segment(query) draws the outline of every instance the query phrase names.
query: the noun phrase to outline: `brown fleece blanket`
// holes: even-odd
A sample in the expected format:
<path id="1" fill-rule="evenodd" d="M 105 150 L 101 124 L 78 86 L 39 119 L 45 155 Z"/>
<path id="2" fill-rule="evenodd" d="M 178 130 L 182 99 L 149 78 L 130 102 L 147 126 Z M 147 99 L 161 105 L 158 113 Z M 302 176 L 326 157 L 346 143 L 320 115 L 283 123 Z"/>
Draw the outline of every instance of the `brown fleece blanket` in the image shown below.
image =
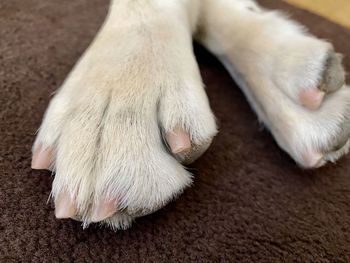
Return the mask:
<path id="1" fill-rule="evenodd" d="M 217 60 L 200 47 L 196 47 L 196 53 L 212 106 L 220 125 L 220 132 L 206 154 L 189 168 L 195 175 L 195 183 L 180 198 L 154 214 L 137 220 L 131 229 L 115 233 L 109 229 L 92 226 L 83 231 L 80 223 L 72 220 L 55 220 L 52 206 L 47 202 L 53 177 L 47 171 L 32 171 L 30 167 L 31 149 L 35 134 L 53 92 L 62 82 L 76 61 L 94 36 L 105 16 L 108 4 L 108 0 L 73 0 L 47 1 L 1 0 L 0 5 L 0 223 L 0 262 L 338 262 L 350 262 L 350 155 L 340 160 L 336 165 L 330 164 L 316 171 L 303 171 L 284 153 L 279 149 L 268 131 L 262 129 L 241 92 Z M 285 9 L 296 19 L 308 26 L 316 35 L 333 41 L 337 50 L 345 54 L 345 66 L 350 70 L 350 31 L 309 13 L 275 0 L 260 0 L 264 6 Z"/>

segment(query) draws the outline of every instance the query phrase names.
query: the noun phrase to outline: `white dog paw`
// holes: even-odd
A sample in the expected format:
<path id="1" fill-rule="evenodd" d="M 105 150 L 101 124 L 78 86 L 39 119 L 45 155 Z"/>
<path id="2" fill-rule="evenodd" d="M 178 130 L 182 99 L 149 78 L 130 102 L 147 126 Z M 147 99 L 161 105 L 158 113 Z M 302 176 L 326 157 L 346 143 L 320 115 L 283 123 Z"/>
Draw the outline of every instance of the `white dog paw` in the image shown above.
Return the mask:
<path id="1" fill-rule="evenodd" d="M 129 216 L 147 214 L 164 205 L 191 183 L 191 175 L 179 164 L 178 160 L 188 162 L 195 160 L 209 145 L 216 132 L 215 120 L 200 82 L 198 83 L 183 83 L 179 86 L 148 87 L 147 90 L 139 91 L 130 98 L 127 92 L 105 87 L 104 91 L 85 90 L 76 94 L 68 93 L 63 89 L 53 99 L 46 114 L 33 148 L 33 168 L 41 169 L 50 168 L 56 172 L 52 193 L 56 206 L 56 214 L 57 218 L 78 217 L 87 223 L 101 221 L 120 211 Z M 163 141 L 163 136 L 170 148 L 171 154 Z M 109 85 L 106 83 L 95 83 L 95 85 Z"/>
<path id="2" fill-rule="evenodd" d="M 32 167 L 38 169 L 51 169 L 56 173 L 52 188 L 52 193 L 58 218 L 75 218 L 82 221 L 86 224 L 103 221 L 115 228 L 126 228 L 133 218 L 147 214 L 163 206 L 191 184 L 191 176 L 178 161 L 191 162 L 206 150 L 216 132 L 215 119 L 211 111 L 201 80 L 189 40 L 189 49 L 184 49 L 181 54 L 175 54 L 170 46 L 162 51 L 164 55 L 152 52 L 144 45 L 137 46 L 139 39 L 130 42 L 135 46 L 127 47 L 121 43 L 100 43 L 105 40 L 101 38 L 88 51 L 51 102 L 47 111 L 33 147 L 33 156 Z M 159 41 L 160 46 L 165 45 Z"/>
<path id="3" fill-rule="evenodd" d="M 279 61 L 270 76 L 270 87 L 265 87 L 276 91 L 268 91 L 269 95 L 260 97 L 261 104 L 266 111 L 260 115 L 266 115 L 267 123 L 280 146 L 288 152 L 298 164 L 306 168 L 317 168 L 330 161 L 334 162 L 349 151 L 350 125 L 350 88 L 345 85 L 345 72 L 341 63 L 341 55 L 335 53 L 330 44 L 308 36 L 304 42 L 294 42 L 290 48 L 286 47 L 281 56 L 274 59 Z"/>
<path id="4" fill-rule="evenodd" d="M 197 36 L 200 42 L 220 59 L 241 88 L 262 122 L 269 128 L 279 145 L 301 166 L 309 168 L 318 167 L 329 161 L 335 161 L 349 150 L 349 138 L 350 128 L 349 119 L 350 89 L 344 85 L 345 76 L 341 61 L 341 56 L 336 54 L 331 44 L 309 34 L 305 28 L 278 12 L 266 10 L 255 5 L 253 1 L 212 1 L 208 0 L 203 12 L 202 27 Z"/>
<path id="5" fill-rule="evenodd" d="M 278 41 L 257 58 L 253 57 L 255 63 L 238 64 L 238 70 L 227 60 L 222 61 L 236 80 L 237 80 L 260 119 L 269 128 L 279 145 L 283 149 L 301 166 L 305 168 L 318 168 L 329 161 L 334 162 L 349 151 L 350 125 L 350 88 L 345 85 L 345 73 L 341 63 L 341 55 L 336 54 L 330 44 L 311 36 L 298 33 L 293 35 L 293 42 L 287 43 L 285 39 Z"/>

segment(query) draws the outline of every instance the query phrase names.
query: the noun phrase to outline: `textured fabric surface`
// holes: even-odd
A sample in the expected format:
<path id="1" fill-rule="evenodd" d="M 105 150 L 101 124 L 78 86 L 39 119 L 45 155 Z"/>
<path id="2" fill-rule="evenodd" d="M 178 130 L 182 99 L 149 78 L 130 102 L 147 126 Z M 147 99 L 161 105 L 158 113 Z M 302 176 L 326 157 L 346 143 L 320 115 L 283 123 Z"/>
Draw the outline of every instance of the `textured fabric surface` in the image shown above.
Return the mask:
<path id="1" fill-rule="evenodd" d="M 206 154 L 189 168 L 195 175 L 195 183 L 179 199 L 154 214 L 137 220 L 131 229 L 115 233 L 109 229 L 92 226 L 83 231 L 80 223 L 70 220 L 55 220 L 52 206 L 47 202 L 53 177 L 47 172 L 30 170 L 31 148 L 35 134 L 53 92 L 60 85 L 71 68 L 89 43 L 102 22 L 107 10 L 108 0 L 76 0 L 46 1 L 1 0 L 0 5 L 0 208 L 0 262 L 268 262 L 350 262 L 350 156 L 345 157 L 335 165 L 330 164 L 316 171 L 301 171 L 291 159 L 279 149 L 268 132 L 260 127 L 245 98 L 218 61 L 201 48 L 196 47 L 197 56 L 213 109 L 219 122 L 220 132 Z M 276 0 L 260 0 L 263 5 L 288 10 L 293 17 L 307 25 L 318 36 L 332 40 L 339 52 L 350 55 L 350 31 L 335 25 L 321 18 Z M 350 59 L 346 56 L 345 65 L 350 70 Z"/>

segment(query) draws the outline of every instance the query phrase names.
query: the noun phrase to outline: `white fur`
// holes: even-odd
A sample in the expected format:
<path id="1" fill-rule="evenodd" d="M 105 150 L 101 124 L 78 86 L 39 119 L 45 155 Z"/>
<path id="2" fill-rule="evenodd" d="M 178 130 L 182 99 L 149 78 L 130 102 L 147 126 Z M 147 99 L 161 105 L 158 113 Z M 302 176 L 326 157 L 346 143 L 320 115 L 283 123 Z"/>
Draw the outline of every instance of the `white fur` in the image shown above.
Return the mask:
<path id="1" fill-rule="evenodd" d="M 334 161 L 348 151 L 348 143 L 341 151 L 330 152 L 334 140 L 341 133 L 342 125 L 346 120 L 345 116 L 349 113 L 350 89 L 344 86 L 341 90 L 327 97 L 321 108 L 317 111 L 311 111 L 299 105 L 299 93 L 304 89 L 316 87 L 322 77 L 327 57 L 332 50 L 332 46 L 327 42 L 316 38 L 307 33 L 303 27 L 289 20 L 277 12 L 273 12 L 260 9 L 255 4 L 253 12 L 249 7 L 255 2 L 247 0 L 234 1 L 226 0 L 220 0 L 216 1 L 204 0 L 205 4 L 201 25 L 202 29 L 196 38 L 218 57 L 238 83 L 260 119 L 271 131 L 281 148 L 288 152 L 294 160 L 304 167 L 315 167 L 311 156 L 322 151 L 326 153 L 325 159 L 316 166 L 322 165 L 329 160 Z"/>
<path id="2" fill-rule="evenodd" d="M 306 33 L 302 27 L 275 12 L 266 11 L 250 0 L 118 0 L 111 2 L 110 12 L 104 25 L 89 48 L 73 70 L 49 106 L 35 143 L 34 148 L 40 143 L 47 147 L 53 147 L 56 153 L 55 168 L 56 174 L 51 195 L 56 199 L 62 191 L 68 191 L 76 201 L 79 215 L 87 225 L 90 221 L 91 206 L 105 200 L 117 199 L 119 212 L 104 222 L 116 229 L 128 227 L 133 218 L 152 212 L 165 204 L 191 183 L 191 176 L 168 151 L 162 140 L 164 133 L 172 131 L 179 124 L 189 132 L 194 149 L 192 159 L 203 153 L 216 132 L 215 121 L 206 96 L 192 49 L 192 34 L 212 52 L 218 56 L 242 88 L 261 121 L 269 128 L 280 146 L 300 164 L 306 167 L 314 165 L 306 158 L 309 152 L 330 149 L 333 139 L 339 134 L 350 99 L 350 92 L 345 87 L 328 98 L 319 111 L 312 112 L 297 104 L 299 91 L 316 85 L 321 77 L 331 45 Z M 336 153 L 328 153 L 324 161 L 337 159 L 348 150 L 348 145 Z"/>
<path id="3" fill-rule="evenodd" d="M 206 144 L 216 133 L 216 124 L 207 99 L 192 49 L 191 26 L 194 26 L 182 2 L 177 4 L 172 1 L 150 1 L 146 4 L 141 1 L 116 1 L 111 4 L 111 11 L 103 27 L 90 47 L 75 67 L 51 103 L 42 124 L 34 147 L 39 144 L 55 149 L 56 158 L 54 169 L 56 173 L 52 190 L 53 199 L 66 190 L 70 193 L 78 208 L 78 212 L 85 224 L 90 223 L 91 205 L 107 200 L 117 199 L 118 209 L 124 211 L 115 215 L 112 221 L 113 227 L 126 227 L 133 217 L 149 213 L 162 206 L 191 184 L 191 176 L 169 152 L 162 140 L 162 133 L 171 132 L 177 124 L 187 130 L 194 146 L 199 147 Z"/>

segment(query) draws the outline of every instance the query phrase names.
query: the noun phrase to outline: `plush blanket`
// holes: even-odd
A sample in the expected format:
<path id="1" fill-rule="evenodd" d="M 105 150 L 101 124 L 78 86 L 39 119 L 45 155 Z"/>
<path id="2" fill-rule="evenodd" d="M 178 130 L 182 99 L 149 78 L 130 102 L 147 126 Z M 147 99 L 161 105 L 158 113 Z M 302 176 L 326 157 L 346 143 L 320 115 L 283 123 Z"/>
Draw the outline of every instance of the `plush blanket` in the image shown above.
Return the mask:
<path id="1" fill-rule="evenodd" d="M 278 147 L 269 133 L 260 125 L 242 93 L 217 60 L 201 47 L 196 46 L 196 53 L 212 107 L 218 119 L 220 131 L 207 153 L 188 168 L 195 176 L 194 185 L 175 201 L 156 213 L 137 220 L 131 229 L 119 232 L 93 225 L 83 231 L 81 224 L 72 220 L 55 220 L 53 206 L 47 203 L 53 178 L 49 172 L 30 170 L 31 146 L 45 110 L 53 93 L 60 85 L 76 61 L 88 45 L 104 19 L 108 4 L 108 0 L 73 0 L 47 1 L 1 0 L 0 8 L 0 262 L 204 262 L 350 262 L 350 155 L 341 159 L 336 165 L 331 164 L 314 171 L 303 171 Z M 276 0 L 260 0 L 265 7 L 285 9 L 294 18 L 308 26 L 313 33 L 334 42 L 337 51 L 344 53 L 346 69 L 350 69 L 350 31 L 310 13 Z"/>

